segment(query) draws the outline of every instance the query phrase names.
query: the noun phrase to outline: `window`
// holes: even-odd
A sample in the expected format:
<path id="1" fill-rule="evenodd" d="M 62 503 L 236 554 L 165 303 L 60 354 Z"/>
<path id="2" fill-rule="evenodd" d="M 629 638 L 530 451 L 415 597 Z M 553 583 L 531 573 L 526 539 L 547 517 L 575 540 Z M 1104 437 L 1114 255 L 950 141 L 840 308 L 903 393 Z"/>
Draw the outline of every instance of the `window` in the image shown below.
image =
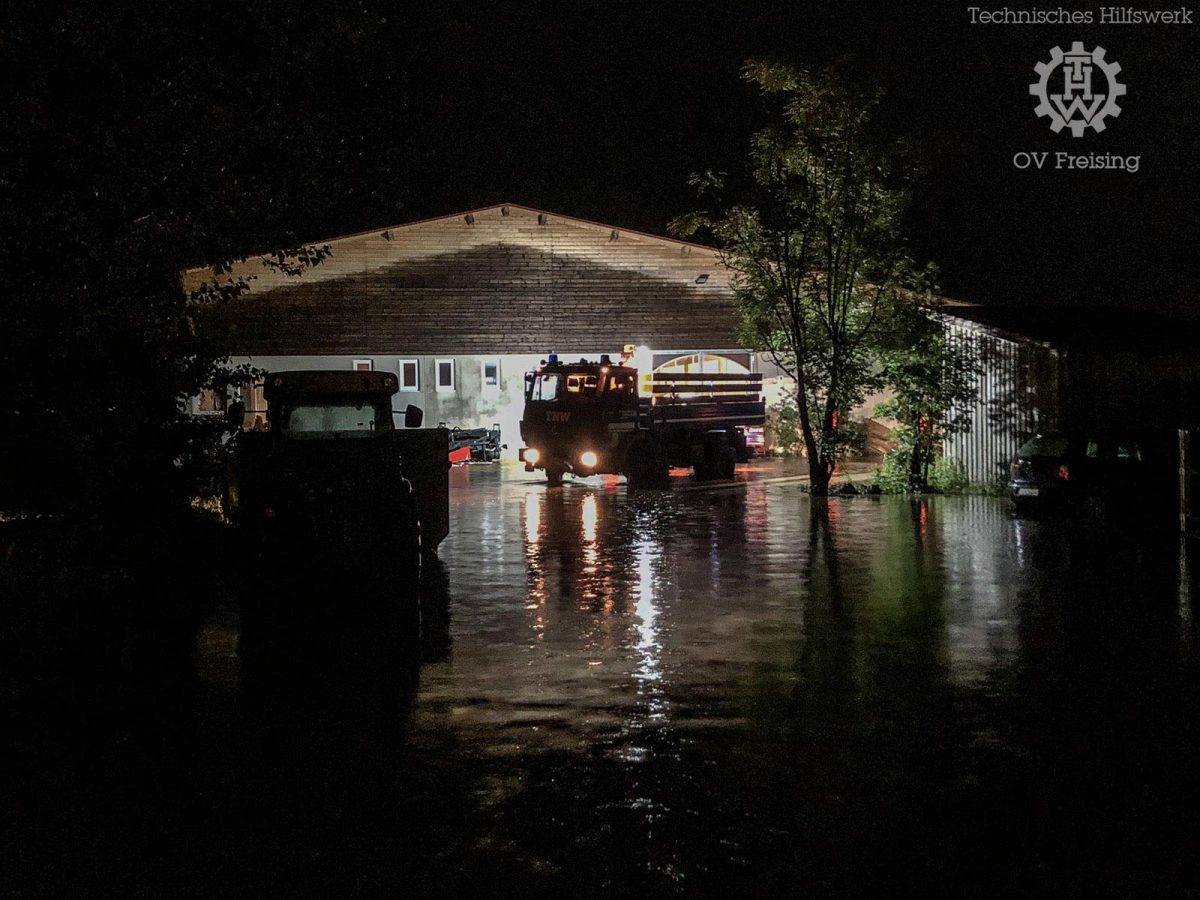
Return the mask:
<path id="1" fill-rule="evenodd" d="M 497 392 L 500 386 L 499 367 L 499 360 L 485 360 L 482 365 L 482 369 L 483 387 L 485 391 Z"/>
<path id="2" fill-rule="evenodd" d="M 220 413 L 225 411 L 227 407 L 226 395 L 224 389 L 214 388 L 202 388 L 195 402 L 195 411 L 200 414 L 211 413 Z"/>
<path id="3" fill-rule="evenodd" d="M 436 380 L 436 390 L 439 392 L 453 392 L 455 388 L 454 360 L 442 359 L 435 360 Z"/>
<path id="4" fill-rule="evenodd" d="M 1140 446 L 1134 441 L 1119 441 L 1116 447 L 1116 460 L 1124 462 L 1141 462 L 1143 458 Z"/>
<path id="5" fill-rule="evenodd" d="M 559 374 L 539 374 L 530 379 L 527 399 L 533 400 L 550 401 L 555 399 L 558 393 L 559 383 Z"/>
<path id="6" fill-rule="evenodd" d="M 598 384 L 598 376 L 580 373 L 567 375 L 567 391 L 570 393 L 581 393 L 585 392 L 590 393 L 594 391 Z"/>
<path id="7" fill-rule="evenodd" d="M 242 393 L 245 405 L 245 419 L 242 426 L 254 431 L 267 431 L 267 412 L 268 408 L 264 394 L 264 382 L 260 380 L 243 382 Z"/>
<path id="8" fill-rule="evenodd" d="M 607 389 L 609 393 L 633 393 L 634 389 L 634 379 L 632 374 L 621 373 L 608 376 Z"/>
<path id="9" fill-rule="evenodd" d="M 379 430 L 390 430 L 391 422 L 374 403 L 328 401 L 330 402 L 305 403 L 285 407 L 281 413 L 282 432 L 292 438 L 307 439 L 345 437 L 367 437 Z"/>
<path id="10" fill-rule="evenodd" d="M 399 369 L 400 381 L 399 390 L 414 392 L 420 390 L 420 370 L 419 361 L 415 359 L 403 359 L 399 361 Z"/>
<path id="11" fill-rule="evenodd" d="M 1038 435 L 1022 445 L 1018 451 L 1018 456 L 1022 458 L 1047 457 L 1061 457 L 1066 455 L 1069 444 L 1067 437 L 1058 435 L 1052 435 L 1046 436 Z"/>
<path id="12" fill-rule="evenodd" d="M 243 396 L 247 413 L 267 413 L 267 408 L 264 393 L 264 382 L 260 380 L 254 380 L 243 383 Z"/>
<path id="13" fill-rule="evenodd" d="M 373 361 L 370 359 L 355 359 L 353 365 L 353 369 L 356 371 L 372 371 L 373 367 Z"/>

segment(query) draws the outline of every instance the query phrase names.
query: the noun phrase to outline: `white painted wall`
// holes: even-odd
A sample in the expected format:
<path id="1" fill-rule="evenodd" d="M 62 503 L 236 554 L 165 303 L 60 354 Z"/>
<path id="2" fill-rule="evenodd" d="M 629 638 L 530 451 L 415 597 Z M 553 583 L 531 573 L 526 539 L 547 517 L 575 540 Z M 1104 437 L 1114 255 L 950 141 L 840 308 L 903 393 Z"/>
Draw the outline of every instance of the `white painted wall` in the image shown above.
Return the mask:
<path id="1" fill-rule="evenodd" d="M 443 423 L 449 427 L 472 428 L 501 425 L 502 441 L 509 446 L 502 456 L 515 460 L 521 443 L 519 425 L 523 410 L 525 373 L 537 367 L 544 356 L 511 354 L 488 357 L 452 355 L 407 357 L 361 354 L 342 356 L 235 357 L 234 363 L 246 363 L 267 371 L 324 370 L 353 369 L 355 360 L 371 359 L 374 371 L 386 371 L 400 376 L 400 359 L 417 359 L 420 368 L 419 391 L 399 391 L 394 397 L 394 409 L 401 410 L 410 403 L 421 408 L 425 414 L 425 426 L 430 427 Z M 455 386 L 452 391 L 439 391 L 436 387 L 436 361 L 451 358 L 454 363 Z M 498 360 L 500 385 L 492 386 L 484 385 L 484 363 Z M 616 358 L 620 353 L 618 348 L 591 353 L 563 355 L 564 361 L 577 359 L 582 356 L 595 361 L 604 351 Z"/>

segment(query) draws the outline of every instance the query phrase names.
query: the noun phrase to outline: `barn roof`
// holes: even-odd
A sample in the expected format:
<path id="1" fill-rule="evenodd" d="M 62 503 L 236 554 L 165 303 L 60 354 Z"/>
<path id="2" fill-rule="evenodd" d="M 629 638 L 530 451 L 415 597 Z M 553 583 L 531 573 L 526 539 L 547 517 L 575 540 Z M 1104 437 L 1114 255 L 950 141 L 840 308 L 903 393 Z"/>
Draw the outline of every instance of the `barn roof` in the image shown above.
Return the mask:
<path id="1" fill-rule="evenodd" d="M 1028 340 L 1061 349 L 1115 349 L 1153 354 L 1200 348 L 1200 323 L 1153 311 L 1096 306 L 1081 306 L 1066 308 L 1047 308 L 956 305 L 941 311 L 953 318 L 982 328 L 1013 340 Z"/>
<path id="2" fill-rule="evenodd" d="M 251 291 L 214 316 L 228 335 L 230 350 L 239 355 L 341 354 L 459 354 L 592 351 L 633 342 L 661 348 L 729 348 L 738 346 L 730 274 L 713 248 L 512 204 L 497 205 L 329 240 L 332 257 L 299 276 L 286 276 L 253 257 L 233 273 L 254 278 Z M 214 277 L 208 269 L 194 269 L 184 274 L 188 288 Z"/>

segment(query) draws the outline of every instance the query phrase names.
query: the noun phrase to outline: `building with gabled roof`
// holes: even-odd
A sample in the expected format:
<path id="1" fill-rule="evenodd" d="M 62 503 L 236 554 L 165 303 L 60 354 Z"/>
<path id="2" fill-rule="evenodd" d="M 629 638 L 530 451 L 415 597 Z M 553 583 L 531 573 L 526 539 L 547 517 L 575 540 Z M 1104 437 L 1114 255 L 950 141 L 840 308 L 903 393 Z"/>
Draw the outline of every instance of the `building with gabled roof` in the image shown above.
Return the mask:
<path id="1" fill-rule="evenodd" d="M 655 367 L 689 371 L 758 371 L 760 363 L 736 338 L 738 319 L 727 268 L 714 248 L 511 204 L 500 204 L 315 243 L 331 248 L 328 259 L 293 276 L 255 256 L 234 268 L 233 276 L 250 278 L 250 291 L 213 313 L 210 324 L 221 329 L 236 358 L 267 370 L 310 368 L 368 368 L 395 371 L 409 400 L 425 409 L 428 422 L 473 427 L 499 422 L 514 447 L 525 373 L 552 351 L 565 356 L 618 354 L 627 343 L 639 346 Z M 215 276 L 206 268 L 185 272 L 185 287 L 192 289 Z M 251 416 L 262 399 L 251 396 Z"/>
<path id="2" fill-rule="evenodd" d="M 399 402 L 421 406 L 429 423 L 473 428 L 498 423 L 513 455 L 517 446 L 525 374 L 553 351 L 566 357 L 618 354 L 627 343 L 640 347 L 639 366 L 671 371 L 762 372 L 769 401 L 788 388 L 788 382 L 771 363 L 740 345 L 731 273 L 714 248 L 513 204 L 499 204 L 324 241 L 332 252 L 322 263 L 290 276 L 258 256 L 237 265 L 230 277 L 250 278 L 251 290 L 213 313 L 210 324 L 223 330 L 236 359 L 267 370 L 366 368 L 397 373 L 401 387 Z M 952 334 L 975 345 L 982 363 L 979 399 L 971 413 L 973 428 L 947 442 L 945 454 L 960 463 L 971 480 L 988 481 L 1002 477 L 1015 450 L 1032 434 L 1052 428 L 1095 428 L 1111 422 L 1147 421 L 1161 428 L 1200 426 L 1177 416 L 1181 392 L 1193 391 L 1193 380 L 1179 376 L 1196 356 L 1194 334 L 1166 328 L 1134 337 L 1135 316 L 1109 316 L 1108 341 L 1101 341 L 1096 317 L 1067 312 L 1014 313 L 947 300 L 939 313 Z M 192 289 L 216 275 L 199 267 L 184 273 L 185 287 Z M 884 446 L 887 424 L 875 422 L 870 430 L 876 452 Z M 246 397 L 251 418 L 265 409 L 260 392 Z M 854 417 L 870 418 L 870 401 Z"/>

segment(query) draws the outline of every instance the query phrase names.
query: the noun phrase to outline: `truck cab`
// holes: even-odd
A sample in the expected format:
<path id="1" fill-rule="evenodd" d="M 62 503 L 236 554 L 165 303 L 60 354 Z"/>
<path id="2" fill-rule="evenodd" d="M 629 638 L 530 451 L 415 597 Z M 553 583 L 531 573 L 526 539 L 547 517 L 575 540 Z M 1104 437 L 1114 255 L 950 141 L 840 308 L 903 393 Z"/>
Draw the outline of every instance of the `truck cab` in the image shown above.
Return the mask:
<path id="1" fill-rule="evenodd" d="M 563 473 L 568 472 L 583 476 L 600 473 L 617 473 L 625 471 L 625 446 L 620 437 L 635 430 L 638 417 L 637 370 L 628 366 L 613 365 L 606 356 L 598 362 L 559 363 L 552 353 L 547 363 L 525 376 L 525 408 L 521 423 L 521 437 L 527 445 L 519 454 L 529 470 L 544 469 L 550 483 L 561 483 Z"/>
<path id="2" fill-rule="evenodd" d="M 339 567 L 379 567 L 393 571 L 419 570 L 421 553 L 431 553 L 448 532 L 447 432 L 443 429 L 420 429 L 422 411 L 410 406 L 403 414 L 405 427 L 398 427 L 391 401 L 398 388 L 396 377 L 388 373 L 345 371 L 297 371 L 268 373 L 263 389 L 268 406 L 265 430 L 242 431 L 237 438 L 235 488 L 239 523 L 258 548 Z"/>

